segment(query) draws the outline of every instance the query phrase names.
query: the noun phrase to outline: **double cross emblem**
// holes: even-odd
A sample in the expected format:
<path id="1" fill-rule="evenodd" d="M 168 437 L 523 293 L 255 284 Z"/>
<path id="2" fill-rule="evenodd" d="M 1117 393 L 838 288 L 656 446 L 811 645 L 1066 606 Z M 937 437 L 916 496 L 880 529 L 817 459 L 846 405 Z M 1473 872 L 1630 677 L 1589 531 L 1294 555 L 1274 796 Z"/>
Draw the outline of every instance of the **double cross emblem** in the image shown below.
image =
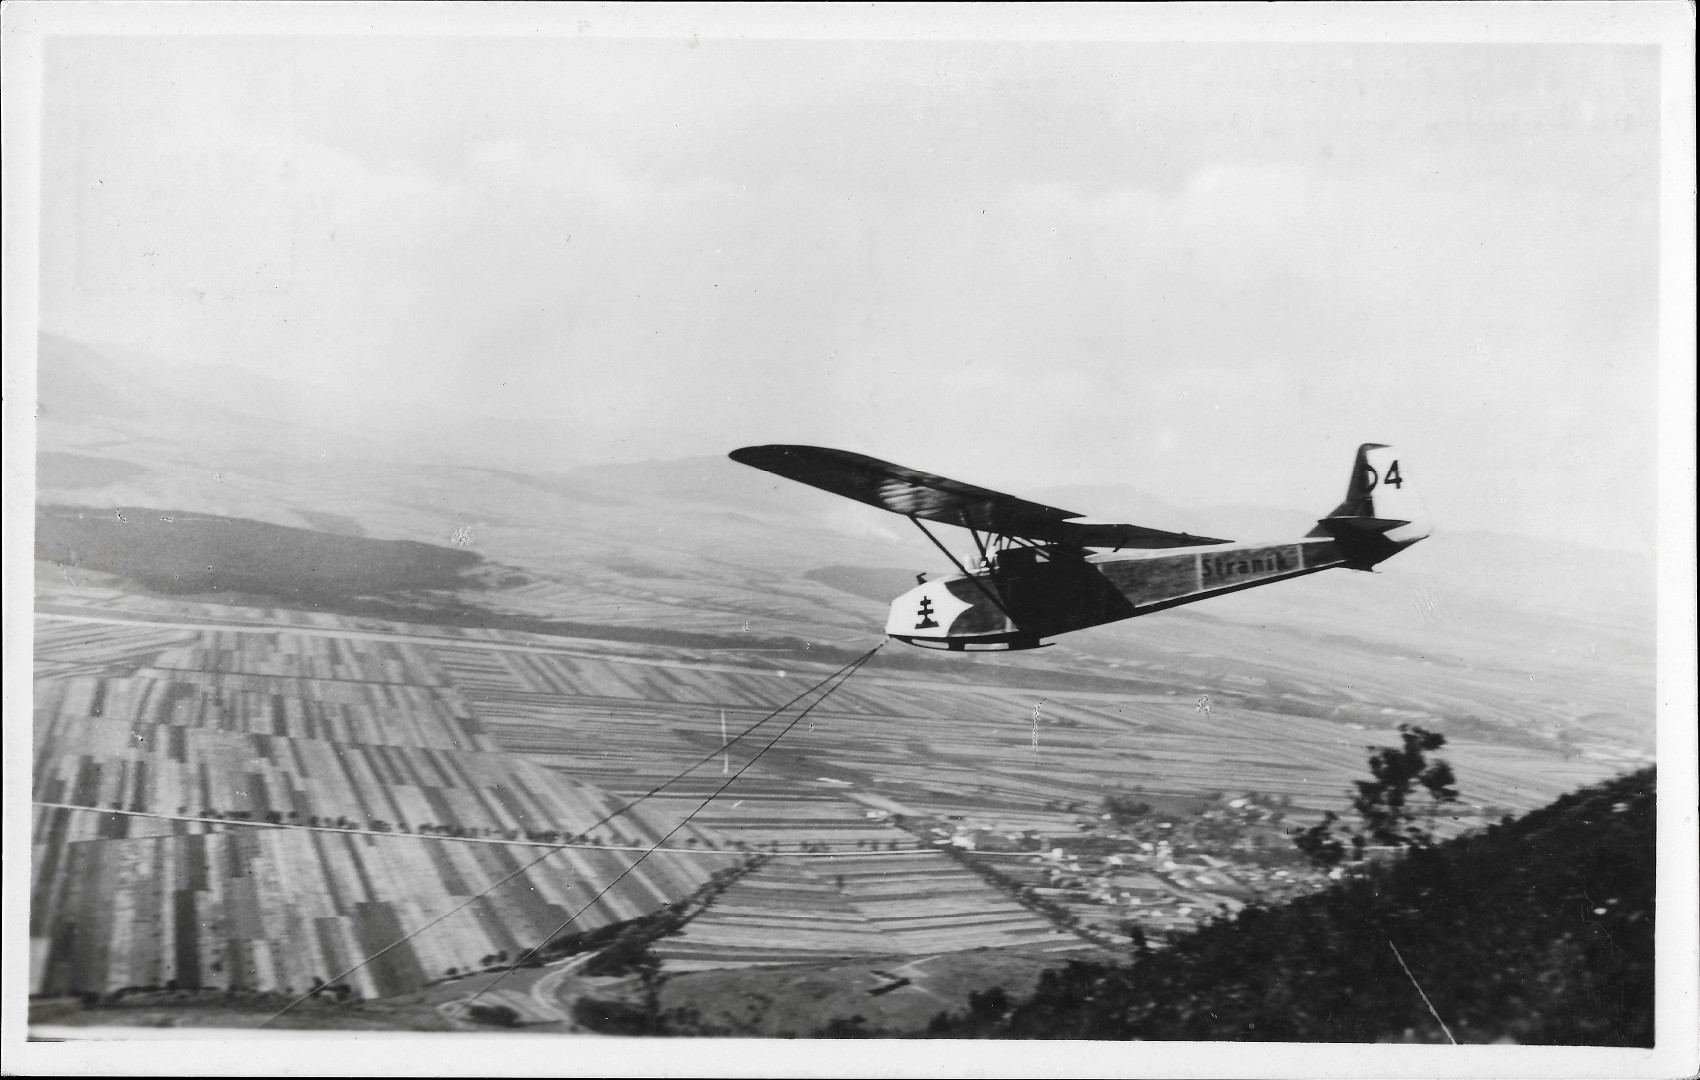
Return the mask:
<path id="1" fill-rule="evenodd" d="M 918 620 L 914 629 L 937 628 L 939 624 L 932 618 L 934 613 L 930 597 L 923 597 L 917 611 Z"/>

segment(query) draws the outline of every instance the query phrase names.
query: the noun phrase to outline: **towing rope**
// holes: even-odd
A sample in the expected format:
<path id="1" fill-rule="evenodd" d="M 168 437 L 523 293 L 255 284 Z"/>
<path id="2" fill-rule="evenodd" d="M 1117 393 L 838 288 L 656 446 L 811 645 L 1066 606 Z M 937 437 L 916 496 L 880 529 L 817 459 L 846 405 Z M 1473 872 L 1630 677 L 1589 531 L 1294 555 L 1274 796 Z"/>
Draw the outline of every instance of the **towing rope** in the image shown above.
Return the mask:
<path id="1" fill-rule="evenodd" d="M 561 933 L 669 838 L 680 830 L 728 788 L 811 712 L 846 682 L 883 646 L 883 642 L 822 682 L 837 678 L 838 682 L 825 690 L 819 698 L 807 706 L 744 764 L 666 834 L 605 885 L 588 901 L 552 931 L 536 946 L 517 955 L 514 961 L 494 979 L 461 1003 L 459 1007 L 449 1014 L 450 1020 L 458 1016 L 485 994 L 492 990 Z"/>
<path id="2" fill-rule="evenodd" d="M 520 955 L 528 958 L 568 926 L 620 880 L 706 807 L 817 706 L 841 686 L 884 645 L 882 643 L 836 670 L 749 726 L 722 747 L 715 749 L 648 791 L 611 811 L 583 831 L 587 834 L 642 803 L 722 753 L 724 748 L 746 737 L 805 697 L 838 678 L 817 700 L 809 705 L 779 733 L 687 816 L 650 847 L 588 902 L 546 937 L 540 945 Z M 440 915 L 428 921 L 327 980 L 327 984 L 336 984 L 378 958 L 459 912 L 509 881 L 523 874 L 567 846 L 553 846 Z M 316 988 L 291 1001 L 258 1025 L 263 1027 L 316 995 L 320 990 Z M 520 965 L 517 961 L 478 994 L 494 986 Z"/>

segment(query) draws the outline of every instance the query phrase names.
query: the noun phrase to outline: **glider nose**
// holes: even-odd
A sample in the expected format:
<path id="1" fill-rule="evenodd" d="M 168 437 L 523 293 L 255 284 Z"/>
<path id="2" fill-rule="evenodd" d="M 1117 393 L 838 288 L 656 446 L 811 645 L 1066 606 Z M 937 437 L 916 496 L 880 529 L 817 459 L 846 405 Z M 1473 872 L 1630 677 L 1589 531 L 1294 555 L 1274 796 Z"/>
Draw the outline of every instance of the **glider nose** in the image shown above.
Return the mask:
<path id="1" fill-rule="evenodd" d="M 959 614 L 971 606 L 958 599 L 949 591 L 945 579 L 922 584 L 896 598 L 891 606 L 886 627 L 887 635 L 905 638 L 945 639 L 949 634 L 951 624 Z"/>

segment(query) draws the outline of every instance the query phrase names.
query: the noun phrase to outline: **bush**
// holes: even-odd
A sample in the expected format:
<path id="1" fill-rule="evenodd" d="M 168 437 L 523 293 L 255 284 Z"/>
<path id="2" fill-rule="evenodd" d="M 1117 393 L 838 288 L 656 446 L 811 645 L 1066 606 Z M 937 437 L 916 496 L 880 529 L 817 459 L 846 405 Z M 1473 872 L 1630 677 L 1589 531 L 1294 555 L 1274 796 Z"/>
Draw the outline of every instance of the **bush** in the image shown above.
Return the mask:
<path id="1" fill-rule="evenodd" d="M 848 1018 L 835 1017 L 824 1026 L 815 1030 L 811 1037 L 829 1039 L 861 1039 L 886 1037 L 887 1033 L 877 1028 L 870 1028 L 864 1016 L 858 1014 Z"/>
<path id="2" fill-rule="evenodd" d="M 1249 907 L 1233 918 L 1215 921 L 1123 966 L 1076 961 L 1044 973 L 1034 994 L 995 1018 L 985 997 L 929 1035 L 1078 1039 L 1162 1039 L 1336 1042 L 1447 1041 L 1423 995 L 1459 1042 L 1512 1042 L 1560 1045 L 1652 1046 L 1653 1029 L 1653 945 L 1655 885 L 1655 773 L 1650 769 L 1568 795 L 1515 821 L 1441 844 L 1410 846 L 1401 858 L 1371 865 L 1329 888 L 1279 907 Z"/>
<path id="3" fill-rule="evenodd" d="M 1104 811 L 1110 815 L 1113 823 L 1119 827 L 1127 827 L 1150 815 L 1153 809 L 1150 803 L 1142 801 L 1131 795 L 1119 795 L 1113 794 L 1105 797 L 1103 803 Z"/>
<path id="4" fill-rule="evenodd" d="M 587 976 L 615 976 L 629 974 L 652 974 L 659 969 L 660 961 L 650 949 L 651 929 L 641 926 L 631 926 L 622 931 L 611 944 L 589 960 L 582 971 Z"/>
<path id="5" fill-rule="evenodd" d="M 582 997 L 573 1005 L 573 1021 L 586 1028 L 602 1034 L 619 1035 L 643 1035 L 652 1033 L 652 1020 L 644 1008 L 623 1001 L 588 997 Z"/>
<path id="6" fill-rule="evenodd" d="M 1000 986 L 995 986 L 983 991 L 969 992 L 968 999 L 969 1014 L 981 1020 L 992 1021 L 1002 1017 L 1010 1008 L 1012 1003 L 1006 991 Z"/>
<path id="7" fill-rule="evenodd" d="M 473 1004 L 468 1011 L 469 1017 L 476 1022 L 507 1027 L 516 1027 L 521 1017 L 516 1010 L 508 1006 L 497 1004 L 491 1005 Z"/>

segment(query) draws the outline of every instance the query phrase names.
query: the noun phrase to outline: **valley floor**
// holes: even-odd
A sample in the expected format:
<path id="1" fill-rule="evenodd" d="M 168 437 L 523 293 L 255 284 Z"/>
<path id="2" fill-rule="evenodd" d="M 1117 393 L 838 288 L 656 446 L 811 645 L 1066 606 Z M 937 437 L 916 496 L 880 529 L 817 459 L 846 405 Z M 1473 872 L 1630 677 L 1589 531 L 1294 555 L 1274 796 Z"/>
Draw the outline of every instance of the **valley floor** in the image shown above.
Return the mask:
<path id="1" fill-rule="evenodd" d="M 1367 745 L 1397 737 L 1327 716 L 1326 700 L 1288 711 L 1231 697 L 1203 710 L 1191 685 L 1156 690 L 1149 672 L 1119 694 L 1099 680 L 1077 691 L 988 684 L 973 667 L 866 667 L 735 778 L 835 666 L 808 656 L 603 641 L 149 597 L 95 585 L 44 584 L 36 601 L 31 990 L 43 1000 L 220 992 L 297 998 L 323 982 L 354 1001 L 443 993 L 547 940 L 638 918 L 702 892 L 720 871 L 748 870 L 658 945 L 674 1006 L 699 1009 L 749 969 L 836 971 L 828 997 L 861 995 L 882 1009 L 931 1009 L 926 980 L 903 972 L 952 966 L 969 954 L 1060 958 L 1125 949 L 1130 924 L 1159 939 L 1251 901 L 1312 892 L 1322 880 L 1294 856 L 1287 833 L 1342 803 Z M 1452 832 L 1623 770 L 1636 754 L 1578 756 L 1458 738 L 1447 744 L 1465 799 Z M 1110 793 L 1134 793 L 1150 810 L 1142 821 L 1111 823 L 1099 811 Z M 794 1023 L 766 1005 L 737 1021 L 767 1032 Z M 529 1024 L 565 1022 L 560 1003 L 521 1011 Z M 525 974 L 493 996 L 538 1001 Z"/>

